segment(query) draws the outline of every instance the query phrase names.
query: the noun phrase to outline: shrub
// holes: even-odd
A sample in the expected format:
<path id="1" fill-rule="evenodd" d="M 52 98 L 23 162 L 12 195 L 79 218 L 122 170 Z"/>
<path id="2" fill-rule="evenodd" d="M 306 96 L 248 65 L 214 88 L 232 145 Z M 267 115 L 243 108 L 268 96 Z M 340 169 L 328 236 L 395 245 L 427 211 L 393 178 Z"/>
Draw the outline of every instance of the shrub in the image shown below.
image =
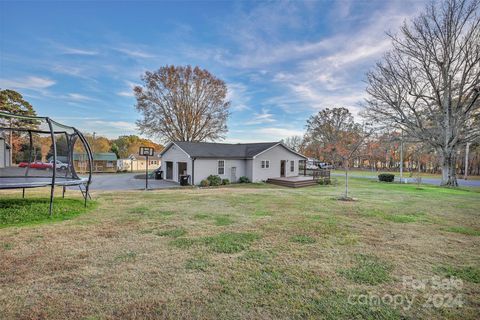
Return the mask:
<path id="1" fill-rule="evenodd" d="M 229 185 L 230 184 L 230 180 L 228 179 L 222 179 L 221 184 L 224 185 Z"/>
<path id="2" fill-rule="evenodd" d="M 242 183 L 250 183 L 250 181 L 248 177 L 246 176 L 242 176 L 239 178 L 239 182 Z"/>
<path id="3" fill-rule="evenodd" d="M 206 179 L 209 181 L 209 185 L 212 186 L 217 186 L 221 185 L 222 181 L 220 177 L 217 175 L 211 175 Z"/>
<path id="4" fill-rule="evenodd" d="M 202 179 L 204 180 L 201 180 L 200 185 L 202 187 L 206 187 L 210 186 L 210 181 L 206 179 Z"/>
<path id="5" fill-rule="evenodd" d="M 378 175 L 379 181 L 389 182 L 393 182 L 394 180 L 394 176 L 396 175 L 387 173 L 383 173 Z"/>
<path id="6" fill-rule="evenodd" d="M 329 185 L 331 184 L 331 180 L 328 178 L 320 178 L 317 182 L 318 184 L 323 185 Z"/>

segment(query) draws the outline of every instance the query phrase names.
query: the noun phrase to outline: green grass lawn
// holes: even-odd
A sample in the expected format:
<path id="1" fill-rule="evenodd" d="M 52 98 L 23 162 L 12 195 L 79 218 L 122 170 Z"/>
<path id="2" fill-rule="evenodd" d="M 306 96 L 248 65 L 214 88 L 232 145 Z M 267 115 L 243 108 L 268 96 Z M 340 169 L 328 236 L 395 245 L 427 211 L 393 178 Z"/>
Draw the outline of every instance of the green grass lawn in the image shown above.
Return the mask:
<path id="1" fill-rule="evenodd" d="M 393 173 L 396 177 L 400 177 L 400 172 L 391 172 L 383 170 L 373 171 L 366 169 L 364 170 L 352 169 L 348 172 L 353 176 L 377 176 L 381 173 Z M 441 175 L 439 174 L 424 173 L 420 173 L 421 178 L 434 178 L 441 179 Z M 419 174 L 416 172 L 403 171 L 403 177 L 408 178 L 416 178 Z M 345 173 L 345 169 L 336 169 L 331 171 L 332 173 L 341 174 Z M 468 179 L 473 180 L 480 180 L 480 176 L 468 176 Z M 465 177 L 459 173 L 457 176 L 458 179 L 462 179 Z"/>
<path id="2" fill-rule="evenodd" d="M 161 318 L 194 319 L 436 319 L 477 319 L 480 308 L 480 189 L 447 189 L 431 186 L 389 184 L 360 179 L 351 179 L 351 194 L 358 201 L 337 201 L 344 188 L 340 181 L 333 185 L 292 189 L 263 184 L 235 185 L 220 188 L 118 192 L 93 192 L 95 204 L 84 213 L 71 216 L 68 220 L 22 226 L 9 226 L 0 228 L 0 319 L 32 319 L 156 319 Z M 0 206 L 0 217 L 29 216 L 28 210 Z M 22 193 L 9 191 L 1 194 L 2 203 L 15 203 Z M 31 191 L 36 199 L 47 195 L 46 190 Z M 58 211 L 65 205 L 76 206 L 58 199 Z M 426 284 L 412 287 L 412 281 Z M 372 297 L 367 304 L 360 297 Z M 442 279 L 444 286 L 433 285 Z M 387 297 L 395 297 L 396 304 Z"/>
<path id="3" fill-rule="evenodd" d="M 52 215 L 50 215 L 49 209 L 50 201 L 48 197 L 37 198 L 39 197 L 21 199 L 23 198 L 6 197 L 0 200 L 0 228 L 15 226 L 29 225 L 55 221 L 60 221 L 70 219 L 93 208 L 96 204 L 91 201 L 87 202 L 87 207 L 84 206 L 84 201 L 79 199 L 66 199 L 62 198 L 54 200 L 54 203 Z"/>

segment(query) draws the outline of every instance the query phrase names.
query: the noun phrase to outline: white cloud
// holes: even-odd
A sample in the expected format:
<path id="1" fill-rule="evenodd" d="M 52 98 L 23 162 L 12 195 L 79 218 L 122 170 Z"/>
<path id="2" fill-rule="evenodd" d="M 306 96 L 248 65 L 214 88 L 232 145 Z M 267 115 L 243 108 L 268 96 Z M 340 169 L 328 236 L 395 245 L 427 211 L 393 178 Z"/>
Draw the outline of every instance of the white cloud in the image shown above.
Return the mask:
<path id="1" fill-rule="evenodd" d="M 95 120 L 97 121 L 93 121 L 93 123 L 104 127 L 117 129 L 131 131 L 135 131 L 137 128 L 135 123 L 123 121 L 113 121 Z"/>
<path id="2" fill-rule="evenodd" d="M 121 91 L 117 92 L 118 97 L 119 96 L 126 97 L 134 97 L 134 95 L 133 91 Z"/>
<path id="3" fill-rule="evenodd" d="M 75 126 L 79 128 L 84 132 L 96 132 L 100 136 L 105 136 L 109 138 L 114 138 L 120 136 L 120 135 L 137 134 L 137 129 L 135 123 L 126 121 L 117 121 L 95 120 L 89 120 L 85 119 L 85 121 L 77 121 Z"/>
<path id="4" fill-rule="evenodd" d="M 13 80 L 7 79 L 0 79 L 0 88 L 22 89 L 39 90 L 45 89 L 52 86 L 56 83 L 54 80 L 47 78 L 43 77 L 31 76 L 27 77 Z"/>
<path id="5" fill-rule="evenodd" d="M 296 129 L 284 127 L 264 127 L 266 128 L 252 129 L 245 133 L 235 134 L 228 137 L 224 142 L 231 143 L 243 143 L 260 142 L 279 141 L 288 137 L 297 135 L 303 137 L 304 131 Z"/>
<path id="6" fill-rule="evenodd" d="M 133 91 L 134 87 L 139 86 L 139 84 L 131 81 L 125 81 L 125 82 L 129 89 L 118 91 L 117 94 L 118 96 L 127 97 L 133 97 L 135 96 Z"/>
<path id="7" fill-rule="evenodd" d="M 265 136 L 268 136 L 275 137 L 279 140 L 292 136 L 296 135 L 301 136 L 303 136 L 304 132 L 304 131 L 296 129 L 292 129 L 277 127 L 268 127 L 264 128 L 261 128 L 255 131 Z"/>
<path id="8" fill-rule="evenodd" d="M 94 56 L 99 54 L 99 52 L 95 50 L 91 50 L 76 48 L 68 47 L 64 46 L 60 46 L 60 50 L 61 50 L 63 54 L 78 55 Z"/>
<path id="9" fill-rule="evenodd" d="M 315 110 L 328 105 L 341 105 L 357 107 L 365 96 L 365 85 L 361 81 L 362 75 L 392 46 L 385 32 L 389 30 L 396 30 L 405 19 L 417 14 L 419 9 L 425 4 L 420 1 L 390 1 L 378 5 L 362 4 L 361 10 L 356 10 L 355 6 L 359 6 L 358 2 L 345 0 L 334 4 L 332 11 L 324 15 L 331 20 L 332 30 L 329 35 L 321 34 L 316 37 L 302 37 L 303 40 L 293 40 L 284 35 L 299 33 L 307 34 L 312 20 L 318 19 L 317 3 L 289 2 L 261 3 L 246 11 L 235 12 L 235 16 L 226 26 L 226 33 L 237 46 L 230 50 L 219 48 L 198 50 L 205 60 L 214 60 L 225 66 L 242 70 L 267 70 L 274 77 L 264 76 L 262 81 L 284 89 L 278 96 L 269 98 L 265 105 L 272 107 L 271 101 L 283 102 L 277 106 L 288 112 L 295 112 L 296 109 L 308 107 Z M 256 124 L 268 122 L 269 117 L 265 122 L 260 115 L 258 120 L 253 119 L 249 124 Z"/>
<path id="10" fill-rule="evenodd" d="M 246 125 L 255 125 L 269 123 L 271 123 L 277 121 L 273 118 L 274 114 L 270 113 L 269 113 L 268 109 L 263 108 L 261 113 L 254 113 L 254 117 L 251 120 L 244 123 Z"/>
<path id="11" fill-rule="evenodd" d="M 156 56 L 145 51 L 138 49 L 120 48 L 116 48 L 115 50 L 124 54 L 131 57 L 136 58 L 152 58 Z"/>
<path id="12" fill-rule="evenodd" d="M 248 89 L 246 85 L 239 83 L 228 83 L 227 85 L 228 89 L 227 94 L 227 98 L 231 103 L 231 109 L 238 112 L 248 110 L 252 108 L 248 105 L 252 97 L 247 92 Z"/>
<path id="13" fill-rule="evenodd" d="M 84 95 L 77 93 L 69 93 L 68 95 L 67 93 L 67 98 L 71 99 L 75 101 L 89 101 L 96 100 L 92 98 L 85 95 Z"/>
<path id="14" fill-rule="evenodd" d="M 359 109 L 359 104 L 366 97 L 365 90 L 365 85 L 361 80 L 362 75 L 391 47 L 390 41 L 384 32 L 390 29 L 396 30 L 406 18 L 417 14 L 419 8 L 423 3 L 414 3 L 407 6 L 402 2 L 388 2 L 384 8 L 370 12 L 365 16 L 356 16 L 357 20 L 362 19 L 362 23 L 354 23 L 355 29 L 351 27 L 342 29 L 329 36 L 308 42 L 276 41 L 260 36 L 254 32 L 246 37 L 250 37 L 255 46 L 242 46 L 237 56 L 223 57 L 223 62 L 227 61 L 227 65 L 239 68 L 264 68 L 278 70 L 271 79 L 264 79 L 286 89 L 282 93 L 265 101 L 271 108 L 274 104 L 287 112 L 294 112 L 306 107 L 315 110 L 328 106 L 348 106 L 357 114 Z M 340 4 L 333 12 L 339 18 L 350 19 L 353 3 L 347 1 Z M 255 20 L 247 29 L 255 27 Z M 274 9 L 271 14 L 279 14 Z"/>

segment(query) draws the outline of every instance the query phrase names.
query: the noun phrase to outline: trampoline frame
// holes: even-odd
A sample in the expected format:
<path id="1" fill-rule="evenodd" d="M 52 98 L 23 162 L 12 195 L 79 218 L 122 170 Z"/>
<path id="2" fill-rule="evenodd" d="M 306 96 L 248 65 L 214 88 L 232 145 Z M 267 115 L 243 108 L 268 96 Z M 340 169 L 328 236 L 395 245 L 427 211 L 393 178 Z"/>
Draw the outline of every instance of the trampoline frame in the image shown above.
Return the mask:
<path id="1" fill-rule="evenodd" d="M 48 124 L 49 131 L 32 128 L 23 127 L 3 127 L 0 123 L 0 131 L 10 131 L 11 135 L 13 131 L 22 132 L 28 132 L 30 145 L 28 164 L 26 168 L 27 175 L 32 162 L 33 144 L 33 140 L 32 133 L 36 133 L 49 134 L 51 140 L 53 152 L 53 163 L 51 180 L 40 183 L 33 183 L 29 184 L 25 183 L 12 184 L 11 186 L 0 186 L 0 189 L 23 189 L 22 196 L 25 197 L 25 189 L 50 186 L 51 187 L 50 194 L 49 214 L 52 215 L 53 211 L 55 185 L 63 187 L 62 197 L 65 197 L 66 186 L 73 186 L 78 185 L 84 199 L 84 206 L 86 207 L 88 198 L 91 198 L 88 190 L 92 180 L 93 162 L 93 155 L 90 146 L 88 142 L 81 132 L 74 127 L 64 125 L 57 122 L 48 117 L 36 117 L 32 116 L 18 115 L 0 111 L 0 118 L 10 118 L 27 120 L 38 121 L 44 121 Z M 57 177 L 57 155 L 56 134 L 65 134 L 67 143 L 69 161 L 68 165 L 71 171 L 73 177 L 62 182 L 62 178 Z M 76 173 L 73 161 L 73 148 L 77 138 L 78 138 L 84 146 L 88 162 L 88 178 L 80 178 Z M 7 177 L 11 179 L 20 178 L 51 178 L 47 176 L 27 177 L 26 175 L 22 177 L 16 176 Z M 54 126 L 66 129 L 62 131 L 54 129 Z M 66 130 L 73 130 L 74 134 L 69 134 Z M 85 192 L 82 188 L 83 184 L 85 187 Z M 76 139 L 71 139 L 72 135 Z"/>

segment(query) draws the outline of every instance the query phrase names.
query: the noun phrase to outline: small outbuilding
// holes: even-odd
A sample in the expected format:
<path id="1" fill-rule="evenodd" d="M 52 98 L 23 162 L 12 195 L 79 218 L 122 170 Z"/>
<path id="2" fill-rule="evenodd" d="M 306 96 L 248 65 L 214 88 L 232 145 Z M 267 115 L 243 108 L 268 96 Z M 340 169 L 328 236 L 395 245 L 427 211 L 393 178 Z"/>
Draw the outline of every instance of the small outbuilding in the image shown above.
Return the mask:
<path id="1" fill-rule="evenodd" d="M 138 171 L 145 171 L 146 169 L 147 161 L 145 156 L 136 155 L 132 153 L 128 158 L 124 159 L 118 159 L 117 164 L 117 169 L 120 171 L 131 171 L 129 172 Z M 156 155 L 152 157 L 149 157 L 148 162 L 148 166 L 149 170 L 154 169 L 160 167 L 161 162 L 159 157 Z"/>
<path id="2" fill-rule="evenodd" d="M 11 150 L 9 145 L 6 141 L 4 137 L 0 136 L 0 168 L 5 168 L 10 166 L 10 154 Z"/>
<path id="3" fill-rule="evenodd" d="M 106 152 L 104 153 L 93 153 L 93 172 L 117 172 L 117 157 L 115 153 Z M 78 172 L 86 172 L 87 168 L 87 154 L 83 153 L 74 153 L 73 155 L 74 165 Z"/>
<path id="4" fill-rule="evenodd" d="M 241 176 L 247 176 L 251 182 L 266 181 L 273 178 L 288 177 L 295 177 L 299 175 L 299 163 L 306 161 L 306 157 L 292 150 L 280 142 L 253 143 L 237 144 L 194 142 L 170 142 L 160 154 L 162 159 L 161 166 L 164 178 L 171 181 L 180 182 L 180 177 L 186 175 L 190 176 L 189 184 L 199 184 L 201 180 L 205 179 L 210 175 L 217 175 L 224 179 L 228 179 L 232 182 L 237 182 Z"/>

